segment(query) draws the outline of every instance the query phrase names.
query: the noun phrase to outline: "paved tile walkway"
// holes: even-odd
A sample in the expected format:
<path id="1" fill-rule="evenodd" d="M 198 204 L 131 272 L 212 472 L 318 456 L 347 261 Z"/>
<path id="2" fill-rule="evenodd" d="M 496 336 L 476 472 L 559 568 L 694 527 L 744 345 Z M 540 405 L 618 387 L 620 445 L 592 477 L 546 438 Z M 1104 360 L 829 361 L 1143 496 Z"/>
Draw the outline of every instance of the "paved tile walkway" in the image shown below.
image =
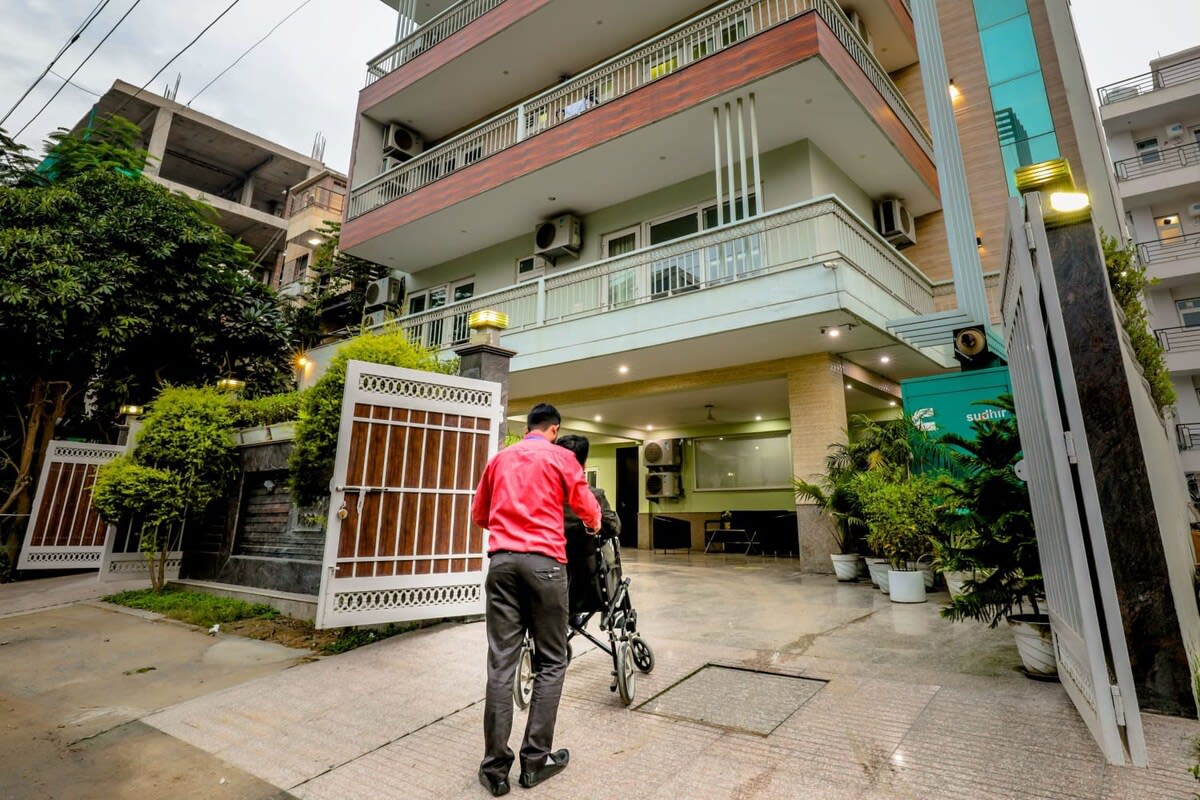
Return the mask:
<path id="1" fill-rule="evenodd" d="M 52 608 L 61 607 L 80 602 L 99 599 L 108 595 L 128 590 L 148 588 L 150 583 L 148 578 L 131 578 L 101 583 L 95 571 L 78 574 L 0 584 L 0 618 Z"/>
<path id="2" fill-rule="evenodd" d="M 633 553 L 626 558 L 642 628 L 656 652 L 656 671 L 639 679 L 634 709 L 624 708 L 609 690 L 611 661 L 593 646 L 579 647 L 568 673 L 555 744 L 572 748 L 571 767 L 535 791 L 540 798 L 863 798 L 873 800 L 962 798 L 1189 800 L 1195 784 L 1187 771 L 1193 739 L 1200 730 L 1194 721 L 1145 716 L 1152 766 L 1147 770 L 1107 767 L 1060 685 L 1029 681 L 1014 670 L 1018 659 L 1008 631 L 939 620 L 937 600 L 921 606 L 898 606 L 868 587 L 799 574 L 793 562 L 729 556 L 703 557 Z M 482 746 L 484 625 L 475 622 L 427 629 L 182 703 L 146 718 L 146 722 L 305 800 L 486 797 L 474 778 Z M 709 663 L 827 681 L 766 736 L 650 713 L 659 695 Z M 715 694 L 712 703 L 754 702 L 751 694 Z"/>

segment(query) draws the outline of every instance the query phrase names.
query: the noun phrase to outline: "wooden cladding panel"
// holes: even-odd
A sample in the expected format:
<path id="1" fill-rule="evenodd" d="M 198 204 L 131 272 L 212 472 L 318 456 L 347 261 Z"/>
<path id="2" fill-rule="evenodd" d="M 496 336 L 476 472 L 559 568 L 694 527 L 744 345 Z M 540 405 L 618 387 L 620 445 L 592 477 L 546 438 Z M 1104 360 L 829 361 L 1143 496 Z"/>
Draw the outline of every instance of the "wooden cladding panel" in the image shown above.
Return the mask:
<path id="1" fill-rule="evenodd" d="M 455 204 L 685 110 L 820 54 L 893 140 L 899 151 L 905 154 L 934 193 L 938 192 L 935 166 L 817 13 L 808 13 L 752 37 L 740 44 L 684 67 L 674 73 L 509 148 L 345 223 L 342 233 L 342 247 L 349 248 Z"/>
<path id="2" fill-rule="evenodd" d="M 342 578 L 405 575 L 475 571 L 482 568 L 482 558 L 466 556 L 482 551 L 482 530 L 471 527 L 469 513 L 472 494 L 486 463 L 490 423 L 487 419 L 363 404 L 355 405 L 344 493 L 346 517 L 341 521 L 335 576 Z"/>
<path id="3" fill-rule="evenodd" d="M 459 30 L 361 91 L 358 106 L 361 113 L 439 69 L 485 41 L 520 19 L 548 4 L 552 0 L 507 0 Z"/>
<path id="4" fill-rule="evenodd" d="M 54 462 L 49 465 L 45 489 L 35 529 L 29 545 L 40 547 L 92 547 L 104 545 L 107 526 L 92 504 L 92 491 L 98 466 L 93 464 Z"/>

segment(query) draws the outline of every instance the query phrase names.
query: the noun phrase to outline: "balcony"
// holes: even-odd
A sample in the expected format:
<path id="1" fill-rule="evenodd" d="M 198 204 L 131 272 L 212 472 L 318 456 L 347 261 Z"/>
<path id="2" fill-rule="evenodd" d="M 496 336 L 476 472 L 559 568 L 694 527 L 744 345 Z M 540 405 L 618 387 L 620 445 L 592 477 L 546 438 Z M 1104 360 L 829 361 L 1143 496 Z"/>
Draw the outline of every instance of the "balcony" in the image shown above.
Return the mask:
<path id="1" fill-rule="evenodd" d="M 1155 331 L 1156 336 L 1163 349 L 1167 370 L 1173 374 L 1184 375 L 1200 373 L 1200 326 L 1187 326 L 1183 327 L 1162 328 Z"/>
<path id="2" fill-rule="evenodd" d="M 1194 194 L 1193 184 L 1200 183 L 1200 140 L 1176 146 L 1143 152 L 1136 156 L 1115 162 L 1114 167 L 1120 193 L 1124 201 L 1139 204 L 1152 202 L 1185 201 Z"/>
<path id="3" fill-rule="evenodd" d="M 387 234 L 406 224 L 404 268 L 412 272 L 533 228 L 540 212 L 534 202 L 549 196 L 578 213 L 586 213 L 712 170 L 713 155 L 711 103 L 731 99 L 731 93 L 757 92 L 761 152 L 809 137 L 870 196 L 903 195 L 915 215 L 939 207 L 929 134 L 833 0 L 738 0 L 720 6 L 492 118 L 352 190 L 342 246 L 382 263 L 398 250 Z M 597 179 L 612 174 L 614 164 L 622 165 L 620 182 Z M 461 229 L 468 235 L 448 243 L 444 231 Z M 502 185 L 503 197 L 486 199 L 487 192 Z"/>
<path id="4" fill-rule="evenodd" d="M 367 86 L 384 77 L 462 29 L 502 3 L 505 0 L 464 0 L 449 7 L 407 36 L 401 39 L 368 62 Z"/>
<path id="5" fill-rule="evenodd" d="M 1190 116 L 1190 110 L 1200 96 L 1200 56 L 1164 64 L 1149 72 L 1101 87 L 1097 90 L 1101 117 L 1106 128 L 1111 132 L 1128 129 L 1129 124 L 1140 128 L 1169 124 Z"/>
<path id="6" fill-rule="evenodd" d="M 1138 243 L 1137 248 L 1140 260 L 1147 270 L 1147 277 L 1158 282 L 1166 288 L 1200 276 L 1200 233 L 1193 233 L 1169 239 Z"/>
<path id="7" fill-rule="evenodd" d="M 509 325 L 502 342 L 519 353 L 513 364 L 514 372 L 551 368 L 575 372 L 591 361 L 649 348 L 659 352 L 664 374 L 721 366 L 719 353 L 728 353 L 732 363 L 786 357 L 825 348 L 819 326 L 856 318 L 863 339 L 846 350 L 895 345 L 896 341 L 882 332 L 886 320 L 932 312 L 934 289 L 926 277 L 836 198 L 827 197 L 619 256 L 385 323 L 402 327 L 413 340 L 440 351 L 467 341 L 469 313 L 488 308 L 509 314 Z M 926 357 L 916 354 L 927 370 L 933 366 Z"/>

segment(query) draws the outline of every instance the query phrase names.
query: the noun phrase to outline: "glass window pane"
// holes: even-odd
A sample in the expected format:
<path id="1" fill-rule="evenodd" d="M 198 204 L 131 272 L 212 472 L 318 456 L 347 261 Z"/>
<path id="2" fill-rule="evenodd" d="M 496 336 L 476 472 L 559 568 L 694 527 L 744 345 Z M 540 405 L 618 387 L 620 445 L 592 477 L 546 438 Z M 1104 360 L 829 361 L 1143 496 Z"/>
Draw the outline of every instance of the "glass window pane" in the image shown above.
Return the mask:
<path id="1" fill-rule="evenodd" d="M 1041 73 L 1040 72 L 991 87 L 992 103 L 997 123 L 997 130 L 1003 143 L 1034 137 L 1055 130 Z"/>
<path id="2" fill-rule="evenodd" d="M 440 308 L 446 304 L 448 293 L 446 287 L 440 287 L 429 292 L 429 301 L 428 308 Z"/>
<path id="3" fill-rule="evenodd" d="M 459 302 L 473 296 L 474 283 L 470 282 L 471 283 L 460 284 L 454 288 L 454 302 Z"/>
<path id="4" fill-rule="evenodd" d="M 423 292 L 422 294 L 412 296 L 409 300 L 408 314 L 414 314 L 419 313 L 425 310 L 427 298 Z"/>
<path id="5" fill-rule="evenodd" d="M 696 479 L 696 489 L 753 489 L 785 487 L 789 485 L 792 467 L 787 433 L 776 433 L 757 436 L 696 439 L 694 443 Z"/>
<path id="6" fill-rule="evenodd" d="M 637 241 L 637 236 L 636 232 L 631 232 L 624 235 L 610 238 L 606 242 L 606 257 L 616 257 L 631 252 L 636 249 Z"/>
<path id="7" fill-rule="evenodd" d="M 718 226 L 717 208 L 715 204 L 703 209 L 704 225 L 706 229 Z M 722 216 L 725 224 L 736 221 L 731 210 L 729 201 L 724 201 L 722 205 Z M 752 217 L 757 214 L 757 199 L 755 195 L 749 195 L 749 212 Z M 742 213 L 743 209 L 740 196 L 737 201 L 735 211 L 738 219 L 744 218 Z"/>
<path id="8" fill-rule="evenodd" d="M 1177 307 L 1182 325 L 1189 327 L 1200 325 L 1200 299 L 1196 298 L 1181 300 L 1177 301 Z"/>
<path id="9" fill-rule="evenodd" d="M 1001 150 L 1011 196 L 1017 196 L 1014 171 L 1019 167 L 1044 161 L 1059 157 L 1059 150 L 1055 133 L 1051 132 L 1040 136 L 1002 145 Z"/>
<path id="10" fill-rule="evenodd" d="M 980 32 L 980 38 L 988 81 L 992 86 L 1017 77 L 1041 71 L 1029 16 L 1022 16 Z"/>
<path id="11" fill-rule="evenodd" d="M 650 245 L 658 244 L 698 232 L 698 215 L 693 211 L 679 217 L 651 225 L 650 230 Z"/>
<path id="12" fill-rule="evenodd" d="M 1028 12 L 1026 0 L 975 0 L 975 10 L 978 29 L 984 29 Z"/>

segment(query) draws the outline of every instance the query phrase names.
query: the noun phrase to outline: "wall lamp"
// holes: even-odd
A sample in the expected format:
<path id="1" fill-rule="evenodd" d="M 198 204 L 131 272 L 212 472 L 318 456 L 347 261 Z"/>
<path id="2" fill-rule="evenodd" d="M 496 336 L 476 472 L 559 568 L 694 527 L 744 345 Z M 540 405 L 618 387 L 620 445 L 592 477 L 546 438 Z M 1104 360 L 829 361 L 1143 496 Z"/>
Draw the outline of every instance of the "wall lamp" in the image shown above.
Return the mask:
<path id="1" fill-rule="evenodd" d="M 230 377 L 218 379 L 216 386 L 220 391 L 239 392 L 244 389 L 246 384 L 244 380 L 237 379 Z"/>
<path id="2" fill-rule="evenodd" d="M 123 416 L 131 416 L 136 417 L 141 415 L 144 410 L 143 406 L 134 404 L 124 404 L 119 407 L 119 414 Z"/>
<path id="3" fill-rule="evenodd" d="M 1022 195 L 1036 191 L 1048 197 L 1048 208 L 1043 211 L 1044 224 L 1048 229 L 1087 220 L 1091 215 L 1089 195 L 1077 190 L 1069 163 L 1066 158 L 1057 158 L 1018 168 L 1014 172 L 1017 191 Z"/>
<path id="4" fill-rule="evenodd" d="M 844 332 L 848 333 L 856 326 L 852 323 L 838 324 L 840 325 L 823 326 L 819 329 L 821 334 L 832 338 L 837 338 Z"/>

